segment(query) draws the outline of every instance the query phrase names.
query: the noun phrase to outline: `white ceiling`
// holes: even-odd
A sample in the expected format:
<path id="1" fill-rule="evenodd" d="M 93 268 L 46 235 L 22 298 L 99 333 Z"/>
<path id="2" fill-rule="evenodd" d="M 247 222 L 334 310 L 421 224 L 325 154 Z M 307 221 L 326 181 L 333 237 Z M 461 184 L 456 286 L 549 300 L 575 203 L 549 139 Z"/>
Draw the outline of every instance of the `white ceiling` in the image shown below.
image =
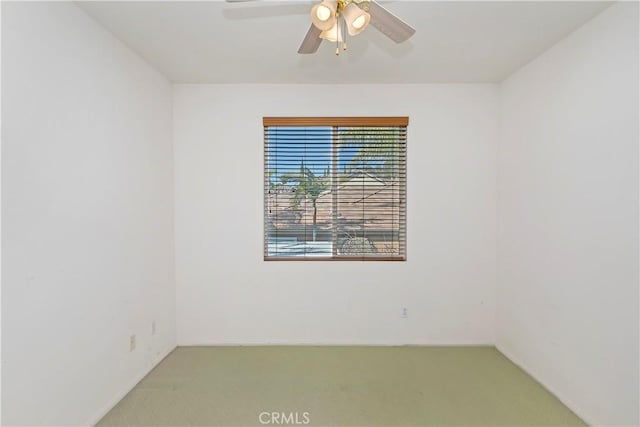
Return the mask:
<path id="1" fill-rule="evenodd" d="M 360 35 L 349 39 L 349 50 L 338 57 L 334 55 L 335 45 L 324 41 L 315 55 L 298 55 L 297 50 L 310 24 L 308 12 L 312 1 L 283 2 L 267 1 L 245 3 L 166 1 L 122 2 L 79 2 L 84 10 L 174 82 L 190 83 L 375 83 L 488 82 L 499 82 L 611 4 L 606 2 L 456 2 L 402 1 L 380 2 L 388 9 L 415 27 L 418 32 L 404 44 L 396 44 L 371 27 Z"/>

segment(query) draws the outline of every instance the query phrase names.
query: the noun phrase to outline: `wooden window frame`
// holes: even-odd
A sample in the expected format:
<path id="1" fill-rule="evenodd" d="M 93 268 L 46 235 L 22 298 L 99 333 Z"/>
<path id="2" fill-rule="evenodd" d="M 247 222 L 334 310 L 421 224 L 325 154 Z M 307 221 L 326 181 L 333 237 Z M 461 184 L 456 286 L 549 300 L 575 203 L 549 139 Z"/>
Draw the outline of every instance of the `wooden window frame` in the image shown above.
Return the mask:
<path id="1" fill-rule="evenodd" d="M 332 187 L 335 188 L 337 171 L 336 162 L 337 162 L 335 138 L 335 130 L 339 127 L 359 126 L 366 127 L 407 127 L 410 119 L 406 116 L 381 117 L 367 116 L 365 117 L 263 117 L 263 127 L 266 132 L 267 127 L 280 126 L 301 126 L 319 126 L 333 127 L 334 141 L 332 145 Z M 266 232 L 263 228 L 264 245 L 263 250 L 263 261 L 292 261 L 296 262 L 313 261 L 361 261 L 365 262 L 378 261 L 406 262 L 407 258 L 406 237 L 406 159 L 404 169 L 405 176 L 404 189 L 402 222 L 404 220 L 404 255 L 395 257 L 385 256 L 359 256 L 337 255 L 337 246 L 333 244 L 333 256 L 313 256 L 307 257 L 267 256 L 267 247 Z M 267 214 L 267 203 L 265 194 L 263 225 Z M 333 197 L 333 216 L 337 215 L 336 205 L 337 200 Z M 333 238 L 334 244 L 337 239 L 337 229 L 332 227 Z M 265 163 L 263 183 L 266 182 L 268 169 Z"/>
<path id="2" fill-rule="evenodd" d="M 376 117 L 371 116 L 367 117 L 263 117 L 263 127 L 274 126 L 365 126 L 377 126 L 381 127 L 392 126 L 408 126 L 409 121 L 409 117 Z"/>

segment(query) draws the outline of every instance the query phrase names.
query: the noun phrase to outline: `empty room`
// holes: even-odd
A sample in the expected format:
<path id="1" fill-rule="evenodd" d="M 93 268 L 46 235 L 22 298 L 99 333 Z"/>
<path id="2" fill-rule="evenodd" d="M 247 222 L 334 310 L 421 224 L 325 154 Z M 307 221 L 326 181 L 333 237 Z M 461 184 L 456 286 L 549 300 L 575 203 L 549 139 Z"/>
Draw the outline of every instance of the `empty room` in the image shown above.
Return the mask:
<path id="1" fill-rule="evenodd" d="M 640 173 L 640 2 L 581 1 L 229 0 L 225 1 L 1 1 L 1 423 L 7 426 L 639 426 L 640 378 Z"/>

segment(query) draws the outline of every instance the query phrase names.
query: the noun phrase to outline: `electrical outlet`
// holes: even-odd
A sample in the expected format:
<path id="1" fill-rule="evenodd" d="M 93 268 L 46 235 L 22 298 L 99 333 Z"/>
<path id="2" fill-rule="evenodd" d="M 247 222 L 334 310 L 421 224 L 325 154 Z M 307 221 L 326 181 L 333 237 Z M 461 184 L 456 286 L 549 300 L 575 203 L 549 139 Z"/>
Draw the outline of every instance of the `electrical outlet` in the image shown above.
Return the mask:
<path id="1" fill-rule="evenodd" d="M 408 309 L 405 307 L 403 307 L 401 313 L 401 318 L 408 318 Z"/>
<path id="2" fill-rule="evenodd" d="M 155 320 L 153 320 L 151 326 L 151 331 L 152 335 L 155 335 L 156 333 L 156 324 Z"/>
<path id="3" fill-rule="evenodd" d="M 135 334 L 130 336 L 130 352 L 133 352 L 136 348 L 136 336 Z"/>

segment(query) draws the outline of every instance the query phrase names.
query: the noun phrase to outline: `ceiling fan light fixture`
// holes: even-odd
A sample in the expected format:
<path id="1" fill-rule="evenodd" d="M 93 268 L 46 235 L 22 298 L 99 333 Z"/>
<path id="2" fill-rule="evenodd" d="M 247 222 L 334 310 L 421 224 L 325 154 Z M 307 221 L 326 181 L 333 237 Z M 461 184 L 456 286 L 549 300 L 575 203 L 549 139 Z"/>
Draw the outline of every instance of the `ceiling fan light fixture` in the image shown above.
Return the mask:
<path id="1" fill-rule="evenodd" d="M 319 20 L 324 22 L 329 20 L 331 16 L 331 11 L 327 6 L 320 4 L 316 10 L 316 16 Z"/>
<path id="2" fill-rule="evenodd" d="M 311 11 L 311 19 L 314 26 L 323 31 L 330 30 L 334 25 L 336 21 L 337 1 L 333 0 L 325 0 L 315 5 L 314 5 Z"/>
<path id="3" fill-rule="evenodd" d="M 334 24 L 330 29 L 322 31 L 320 35 L 320 38 L 327 40 L 331 42 L 339 42 L 343 41 L 343 36 L 341 27 L 337 21 Z"/>
<path id="4" fill-rule="evenodd" d="M 358 17 L 352 22 L 352 27 L 357 30 L 358 30 L 365 26 L 366 22 L 366 17 L 363 15 L 362 15 Z"/>
<path id="5" fill-rule="evenodd" d="M 344 18 L 347 25 L 347 30 L 349 34 L 353 36 L 358 34 L 363 31 L 369 23 L 370 19 L 370 14 L 363 10 L 354 3 L 350 3 L 343 9 L 342 15 Z"/>

